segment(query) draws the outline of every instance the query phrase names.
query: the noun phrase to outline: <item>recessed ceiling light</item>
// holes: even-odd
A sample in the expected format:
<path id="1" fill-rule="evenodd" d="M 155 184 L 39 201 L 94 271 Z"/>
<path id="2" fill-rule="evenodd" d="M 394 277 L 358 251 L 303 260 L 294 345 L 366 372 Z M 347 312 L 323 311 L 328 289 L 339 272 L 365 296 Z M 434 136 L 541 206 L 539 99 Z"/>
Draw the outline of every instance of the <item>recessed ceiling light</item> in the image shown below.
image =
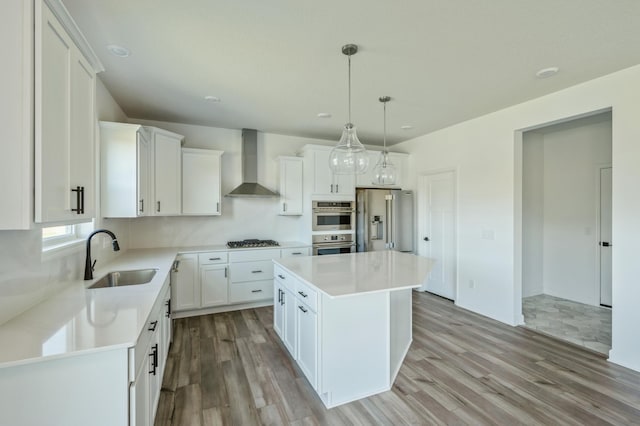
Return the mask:
<path id="1" fill-rule="evenodd" d="M 413 129 L 413 126 L 409 125 L 405 125 L 401 126 L 401 129 L 404 130 L 409 130 Z"/>
<path id="2" fill-rule="evenodd" d="M 321 112 L 322 113 L 318 113 L 317 116 L 319 118 L 331 118 L 332 116 L 332 114 L 331 113 Z"/>
<path id="3" fill-rule="evenodd" d="M 210 95 L 206 96 L 203 98 L 207 101 L 216 103 L 221 102 L 221 99 L 218 97 Z"/>
<path id="4" fill-rule="evenodd" d="M 113 44 L 111 45 L 107 45 L 106 47 L 109 52 L 115 56 L 124 58 L 125 57 L 129 57 L 131 53 L 130 50 L 122 46 L 121 46 Z"/>
<path id="5" fill-rule="evenodd" d="M 558 73 L 559 69 L 558 67 L 548 67 L 550 68 L 545 68 L 540 70 L 536 73 L 536 77 L 542 79 L 554 76 Z"/>

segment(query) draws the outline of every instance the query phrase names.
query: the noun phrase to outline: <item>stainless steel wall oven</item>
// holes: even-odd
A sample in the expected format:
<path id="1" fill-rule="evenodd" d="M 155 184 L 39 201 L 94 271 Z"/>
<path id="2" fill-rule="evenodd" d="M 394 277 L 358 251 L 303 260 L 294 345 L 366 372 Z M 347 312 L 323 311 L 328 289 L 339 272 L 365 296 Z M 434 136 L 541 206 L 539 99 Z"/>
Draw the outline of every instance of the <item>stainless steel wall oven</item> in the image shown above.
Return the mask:
<path id="1" fill-rule="evenodd" d="M 312 209 L 313 215 L 312 231 L 324 231 L 347 230 L 351 231 L 355 230 L 355 201 L 313 201 Z"/>
<path id="2" fill-rule="evenodd" d="M 312 241 L 313 255 L 324 255 L 337 254 L 352 253 L 356 251 L 355 243 L 352 234 L 325 234 L 321 235 L 314 235 Z"/>

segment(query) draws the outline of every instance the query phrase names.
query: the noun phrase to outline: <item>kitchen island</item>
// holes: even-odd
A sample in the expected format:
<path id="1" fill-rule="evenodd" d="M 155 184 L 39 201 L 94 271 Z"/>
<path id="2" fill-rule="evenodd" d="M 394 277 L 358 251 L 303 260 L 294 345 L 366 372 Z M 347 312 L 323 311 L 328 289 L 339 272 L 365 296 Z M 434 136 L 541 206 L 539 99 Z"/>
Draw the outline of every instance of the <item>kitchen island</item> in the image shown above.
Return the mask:
<path id="1" fill-rule="evenodd" d="M 325 405 L 329 408 L 389 390 L 393 383 L 412 341 L 412 289 L 420 286 L 431 269 L 433 260 L 391 250 L 337 255 L 317 256 L 275 260 L 274 297 L 274 329 Z"/>

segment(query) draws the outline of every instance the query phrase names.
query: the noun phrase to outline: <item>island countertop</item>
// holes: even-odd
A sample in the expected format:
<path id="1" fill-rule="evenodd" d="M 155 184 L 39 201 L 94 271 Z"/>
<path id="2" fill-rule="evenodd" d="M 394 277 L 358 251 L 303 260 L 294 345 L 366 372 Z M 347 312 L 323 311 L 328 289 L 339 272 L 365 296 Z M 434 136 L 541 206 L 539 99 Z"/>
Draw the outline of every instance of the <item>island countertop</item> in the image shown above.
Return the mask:
<path id="1" fill-rule="evenodd" d="M 419 287 L 431 269 L 433 263 L 432 259 L 395 251 L 375 251 L 371 252 L 279 259 L 274 261 L 275 265 L 280 265 L 302 280 L 316 288 L 323 293 L 330 297 L 340 297 L 367 293 L 392 291 Z"/>

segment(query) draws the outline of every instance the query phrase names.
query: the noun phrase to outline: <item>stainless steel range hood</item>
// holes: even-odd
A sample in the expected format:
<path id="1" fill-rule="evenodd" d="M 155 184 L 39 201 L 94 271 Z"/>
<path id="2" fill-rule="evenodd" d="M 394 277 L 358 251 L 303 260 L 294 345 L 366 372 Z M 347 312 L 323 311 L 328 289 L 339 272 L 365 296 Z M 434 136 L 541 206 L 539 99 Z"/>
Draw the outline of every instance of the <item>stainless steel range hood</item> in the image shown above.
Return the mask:
<path id="1" fill-rule="evenodd" d="M 257 163 L 258 159 L 257 152 L 257 130 L 251 129 L 242 129 L 242 169 L 243 183 L 226 195 L 228 197 L 277 197 L 280 195 L 257 183 Z"/>

